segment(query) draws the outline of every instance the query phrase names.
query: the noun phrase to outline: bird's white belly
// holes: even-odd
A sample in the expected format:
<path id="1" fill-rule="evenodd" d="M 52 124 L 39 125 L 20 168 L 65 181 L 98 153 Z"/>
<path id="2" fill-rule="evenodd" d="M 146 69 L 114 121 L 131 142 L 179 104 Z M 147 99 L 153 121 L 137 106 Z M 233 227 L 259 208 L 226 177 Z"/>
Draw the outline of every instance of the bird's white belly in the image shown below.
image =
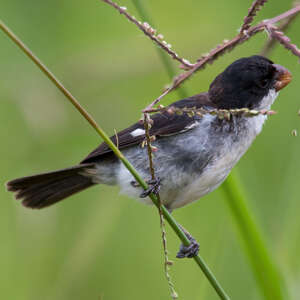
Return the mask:
<path id="1" fill-rule="evenodd" d="M 168 208 L 173 209 L 178 208 L 188 204 L 198 199 L 216 189 L 226 178 L 231 170 L 247 150 L 257 135 L 261 130 L 265 118 L 264 116 L 260 116 L 251 120 L 253 130 L 238 141 L 238 143 L 231 143 L 228 140 L 228 144 L 224 145 L 222 153 L 213 161 L 209 163 L 203 172 L 197 177 L 195 174 L 189 181 L 190 183 L 181 189 L 181 191 L 177 194 L 176 198 L 171 201 L 168 198 Z"/>
<path id="2" fill-rule="evenodd" d="M 243 154 L 243 151 L 237 151 L 234 153 L 228 153 L 217 160 L 214 164 L 210 164 L 198 178 L 194 178 L 191 183 L 184 187 L 175 199 L 168 205 L 172 209 L 179 208 L 196 200 L 216 189 L 226 178 L 232 168 L 237 162 Z"/>

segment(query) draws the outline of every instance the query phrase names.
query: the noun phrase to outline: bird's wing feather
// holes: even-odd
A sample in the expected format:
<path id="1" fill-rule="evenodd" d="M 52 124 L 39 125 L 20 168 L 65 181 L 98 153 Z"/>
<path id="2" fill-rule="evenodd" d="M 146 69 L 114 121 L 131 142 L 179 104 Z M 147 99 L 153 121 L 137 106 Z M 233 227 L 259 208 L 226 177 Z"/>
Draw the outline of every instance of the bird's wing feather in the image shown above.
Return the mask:
<path id="1" fill-rule="evenodd" d="M 166 111 L 152 115 L 153 124 L 150 130 L 150 136 L 154 136 L 157 138 L 181 133 L 193 128 L 193 123 L 194 125 L 198 116 L 188 116 L 186 112 L 180 115 Z M 110 137 L 113 142 L 121 150 L 141 143 L 145 140 L 144 127 L 143 123 L 138 122 Z M 203 93 L 178 101 L 170 105 L 170 107 L 187 108 L 213 107 L 210 101 L 207 93 Z M 101 158 L 105 154 L 112 153 L 112 151 L 107 144 L 103 142 L 100 146 L 90 153 L 81 163 L 89 163 L 94 162 Z"/>

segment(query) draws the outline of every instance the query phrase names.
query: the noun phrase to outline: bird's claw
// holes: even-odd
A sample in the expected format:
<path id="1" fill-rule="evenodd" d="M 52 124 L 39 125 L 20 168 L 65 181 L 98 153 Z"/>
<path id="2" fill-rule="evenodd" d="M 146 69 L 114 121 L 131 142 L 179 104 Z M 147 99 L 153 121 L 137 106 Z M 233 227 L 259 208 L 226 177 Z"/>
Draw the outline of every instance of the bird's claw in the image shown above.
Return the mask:
<path id="1" fill-rule="evenodd" d="M 161 180 L 158 176 L 158 178 L 147 181 L 147 183 L 149 186 L 149 188 L 145 190 L 140 194 L 140 198 L 144 198 L 148 196 L 152 193 L 156 195 L 159 193 L 161 185 Z"/>
<path id="2" fill-rule="evenodd" d="M 192 258 L 198 255 L 199 249 L 199 245 L 195 239 L 191 237 L 188 236 L 190 242 L 189 246 L 184 246 L 186 245 L 181 244 L 179 251 L 176 256 L 178 258 L 183 258 L 187 257 L 188 258 Z"/>

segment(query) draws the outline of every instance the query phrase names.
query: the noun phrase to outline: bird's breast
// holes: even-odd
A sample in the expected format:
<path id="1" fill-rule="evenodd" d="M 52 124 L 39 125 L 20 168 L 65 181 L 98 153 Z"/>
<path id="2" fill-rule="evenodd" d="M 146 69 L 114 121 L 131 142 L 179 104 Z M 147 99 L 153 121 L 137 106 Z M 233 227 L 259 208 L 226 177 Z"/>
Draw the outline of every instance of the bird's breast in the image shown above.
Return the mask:
<path id="1" fill-rule="evenodd" d="M 261 131 L 266 118 L 265 116 L 260 115 L 255 117 L 245 119 L 241 124 L 234 124 L 240 128 L 234 128 L 237 130 L 232 130 L 232 134 L 220 133 L 213 137 L 218 140 L 215 144 L 216 149 L 210 149 L 214 154 L 205 168 L 200 173 L 194 172 L 189 181 L 182 189 L 173 202 L 169 205 L 171 209 L 179 208 L 196 200 L 216 189 L 226 178 L 231 170 L 247 150 L 250 146 L 255 138 Z"/>

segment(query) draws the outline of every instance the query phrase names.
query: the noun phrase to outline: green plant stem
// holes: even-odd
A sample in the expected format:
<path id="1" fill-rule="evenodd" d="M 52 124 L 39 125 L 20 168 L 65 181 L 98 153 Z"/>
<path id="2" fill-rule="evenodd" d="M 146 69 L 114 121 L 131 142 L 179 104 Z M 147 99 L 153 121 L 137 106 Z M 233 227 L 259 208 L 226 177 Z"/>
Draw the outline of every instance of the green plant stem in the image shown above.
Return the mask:
<path id="1" fill-rule="evenodd" d="M 59 81 L 49 70 L 32 52 L 0 19 L 0 29 L 25 53 L 68 99 L 92 126 L 121 161 L 131 173 L 135 179 L 145 190 L 148 186 L 132 165 L 110 139 L 108 135 L 103 131 L 92 117 L 80 104 L 75 98 Z M 200 256 L 196 256 L 194 259 L 218 294 L 222 300 L 230 300 L 221 286 L 216 279 L 213 274 Z M 190 242 L 178 225 L 176 221 L 164 206 L 161 207 L 164 217 L 185 246 L 189 246 Z M 157 197 L 154 194 L 150 194 L 150 198 L 158 208 L 159 204 Z"/>
<path id="2" fill-rule="evenodd" d="M 265 299 L 272 300 L 280 300 L 287 299 L 287 294 L 281 277 L 269 251 L 259 227 L 247 204 L 245 194 L 237 177 L 231 174 L 223 184 L 222 189 L 226 198 L 226 202 L 228 205 L 231 213 L 239 231 L 243 242 L 244 247 L 249 259 L 254 272 L 256 280 L 262 291 Z"/>
<path id="3" fill-rule="evenodd" d="M 155 47 L 155 48 L 160 59 L 165 68 L 166 71 L 171 81 L 175 77 L 176 73 L 174 65 L 171 62 L 167 54 L 161 49 L 157 47 Z M 132 0 L 133 4 L 134 4 L 139 15 L 143 21 L 147 21 L 152 27 L 156 28 L 156 27 L 152 19 L 145 8 L 144 4 L 139 0 Z M 182 98 L 184 98 L 188 97 L 188 94 L 184 88 L 180 87 L 177 91 L 178 95 Z"/>

